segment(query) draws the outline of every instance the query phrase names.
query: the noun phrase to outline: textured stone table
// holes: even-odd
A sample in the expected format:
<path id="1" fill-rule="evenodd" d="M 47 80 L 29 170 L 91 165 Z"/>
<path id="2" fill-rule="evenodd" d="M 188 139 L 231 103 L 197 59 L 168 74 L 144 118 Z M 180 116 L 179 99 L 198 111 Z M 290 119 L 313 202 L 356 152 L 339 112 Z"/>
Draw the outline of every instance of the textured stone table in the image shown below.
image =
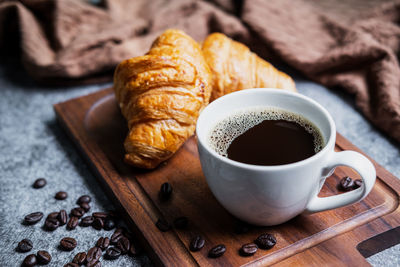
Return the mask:
<path id="1" fill-rule="evenodd" d="M 92 211 L 112 209 L 111 204 L 72 143 L 56 122 L 52 104 L 96 91 L 110 84 L 70 87 L 44 88 L 32 81 L 22 69 L 14 62 L 0 66 L 0 239 L 0 266 L 18 266 L 28 253 L 15 253 L 14 249 L 20 239 L 29 238 L 34 242 L 33 254 L 40 250 L 48 250 L 54 258 L 49 266 L 61 266 L 71 260 L 77 252 L 88 250 L 100 236 L 110 236 L 112 232 L 98 231 L 91 228 L 78 228 L 69 232 L 63 226 L 52 233 L 41 230 L 44 219 L 35 226 L 21 226 L 23 216 L 34 211 L 41 211 L 46 214 L 63 209 L 70 210 L 79 196 L 86 193 L 92 196 Z M 295 76 L 297 86 L 300 92 L 316 100 L 329 110 L 336 122 L 338 131 L 395 175 L 400 178 L 400 161 L 398 144 L 392 142 L 369 123 L 355 110 L 349 96 L 328 90 L 324 87 Z M 373 256 L 367 260 L 374 266 L 400 266 L 400 244 Z M 124 256 L 113 262 L 102 260 L 103 266 L 147 266 L 152 264 L 146 256 L 132 257 Z M 60 239 L 66 236 L 72 236 L 78 240 L 78 247 L 72 252 L 60 251 L 57 247 Z M 46 187 L 36 190 L 30 186 L 37 177 L 45 177 L 48 182 Z M 61 190 L 67 191 L 69 196 L 65 201 L 54 200 L 54 194 Z"/>

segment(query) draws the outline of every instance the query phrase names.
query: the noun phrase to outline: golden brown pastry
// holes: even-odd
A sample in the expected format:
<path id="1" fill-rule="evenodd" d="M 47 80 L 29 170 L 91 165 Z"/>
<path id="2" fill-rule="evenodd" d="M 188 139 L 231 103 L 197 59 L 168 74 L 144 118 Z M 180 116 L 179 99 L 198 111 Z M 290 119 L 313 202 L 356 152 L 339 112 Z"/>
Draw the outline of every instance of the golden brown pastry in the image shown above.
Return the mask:
<path id="1" fill-rule="evenodd" d="M 155 40 L 150 50 L 146 55 L 126 60 L 119 64 L 114 75 L 114 89 L 116 98 L 120 106 L 123 115 L 128 121 L 129 133 L 124 142 L 126 162 L 135 166 L 148 169 L 155 168 L 158 164 L 172 156 L 179 148 L 194 132 L 197 119 L 201 110 L 208 104 L 211 92 L 211 75 L 210 70 L 204 59 L 200 46 L 190 37 L 181 31 L 177 30 L 167 30 Z"/>
<path id="2" fill-rule="evenodd" d="M 250 51 L 248 47 L 238 42 L 232 40 L 223 34 L 219 33 L 213 33 L 208 36 L 203 43 L 202 49 L 205 58 L 212 72 L 213 85 L 211 101 L 224 95 L 239 90 L 251 88 L 266 87 L 285 89 L 292 91 L 296 91 L 295 85 L 292 79 L 284 73 L 279 71 L 270 64 Z"/>

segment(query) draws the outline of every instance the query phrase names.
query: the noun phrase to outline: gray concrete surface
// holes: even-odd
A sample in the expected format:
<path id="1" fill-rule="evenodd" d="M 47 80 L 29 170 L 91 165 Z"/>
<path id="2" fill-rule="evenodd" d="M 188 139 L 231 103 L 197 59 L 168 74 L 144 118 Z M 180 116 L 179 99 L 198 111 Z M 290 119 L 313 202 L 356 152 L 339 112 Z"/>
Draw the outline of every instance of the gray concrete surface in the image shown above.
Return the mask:
<path id="1" fill-rule="evenodd" d="M 51 266 L 61 266 L 71 260 L 78 251 L 86 251 L 92 246 L 99 236 L 110 236 L 112 232 L 98 231 L 91 228 L 78 229 L 73 231 L 66 231 L 64 226 L 52 233 L 46 232 L 41 229 L 43 222 L 33 226 L 24 226 L 20 224 L 25 215 L 34 211 L 41 211 L 46 214 L 64 208 L 70 211 L 79 195 L 88 194 L 92 196 L 92 211 L 112 209 L 112 205 L 107 199 L 99 185 L 71 142 L 56 122 L 52 104 L 96 91 L 106 86 L 105 84 L 86 86 L 45 88 L 33 82 L 14 61 L 0 67 L 0 266 L 18 266 L 27 254 L 15 253 L 14 249 L 19 241 L 24 238 L 30 238 L 34 244 L 33 252 L 43 249 L 49 251 L 53 257 Z M 336 121 L 338 131 L 385 167 L 395 175 L 400 177 L 400 166 L 399 147 L 367 122 L 364 117 L 354 109 L 351 97 L 340 93 L 334 92 L 300 77 L 295 77 L 298 88 L 300 92 L 316 100 L 328 109 Z M 400 244 L 367 259 L 374 266 L 399 266 Z M 134 258 L 125 256 L 114 262 L 102 260 L 103 266 L 147 266 L 151 264 L 146 256 Z M 59 251 L 57 247 L 59 240 L 65 236 L 72 236 L 78 240 L 78 247 L 72 252 Z M 36 190 L 31 188 L 31 184 L 37 177 L 46 177 L 48 184 L 44 189 Z M 64 201 L 56 201 L 53 196 L 59 190 L 68 191 L 69 197 Z"/>

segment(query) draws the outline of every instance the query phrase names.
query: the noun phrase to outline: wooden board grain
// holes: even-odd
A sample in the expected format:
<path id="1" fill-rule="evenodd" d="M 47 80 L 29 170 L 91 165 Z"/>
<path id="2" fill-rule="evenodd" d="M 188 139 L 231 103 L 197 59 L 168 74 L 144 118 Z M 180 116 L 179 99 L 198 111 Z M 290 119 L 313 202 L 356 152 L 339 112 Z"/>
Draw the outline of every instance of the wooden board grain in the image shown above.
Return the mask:
<path id="1" fill-rule="evenodd" d="M 190 138 L 180 150 L 169 160 L 153 171 L 140 170 L 123 163 L 123 141 L 127 132 L 126 124 L 119 111 L 111 89 L 107 89 L 95 93 L 55 105 L 55 110 L 59 120 L 83 154 L 104 187 L 110 198 L 125 214 L 135 234 L 141 241 L 155 264 L 167 266 L 230 266 L 271 265 L 277 263 L 281 265 L 317 265 L 329 263 L 363 266 L 368 264 L 362 255 L 356 249 L 357 243 L 394 228 L 400 225 L 399 206 L 400 181 L 374 161 L 377 171 L 377 181 L 371 193 L 362 202 L 346 207 L 310 215 L 300 215 L 288 222 L 274 227 L 253 227 L 246 233 L 239 234 L 235 232 L 236 219 L 220 206 L 209 190 L 201 170 L 195 137 Z M 259 250 L 253 257 L 241 257 L 238 252 L 242 244 L 251 242 L 260 234 L 265 232 L 272 233 L 277 237 L 277 245 L 270 250 Z M 346 167 L 338 167 L 321 190 L 320 196 L 327 196 L 340 193 L 335 186 L 343 176 L 358 177 L 354 171 Z M 154 226 L 158 218 L 163 218 L 170 222 L 181 215 L 189 218 L 189 227 L 184 230 L 173 229 L 167 232 L 161 232 Z M 188 251 L 189 240 L 196 234 L 200 234 L 206 238 L 206 246 L 199 252 Z M 172 199 L 165 201 L 159 199 L 158 194 L 161 184 L 168 181 L 174 189 Z M 218 259 L 207 258 L 208 249 L 220 243 L 226 244 L 227 252 Z M 359 150 L 338 133 L 337 138 L 336 150 Z"/>

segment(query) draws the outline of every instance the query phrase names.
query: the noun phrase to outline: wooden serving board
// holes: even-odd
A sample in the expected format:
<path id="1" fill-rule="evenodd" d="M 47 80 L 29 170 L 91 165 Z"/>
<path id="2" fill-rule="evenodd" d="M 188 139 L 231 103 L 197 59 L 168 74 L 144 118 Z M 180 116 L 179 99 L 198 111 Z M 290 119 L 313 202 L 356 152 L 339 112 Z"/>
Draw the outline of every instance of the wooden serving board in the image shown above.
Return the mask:
<path id="1" fill-rule="evenodd" d="M 284 265 L 336 265 L 361 266 L 369 264 L 356 248 L 359 243 L 374 236 L 395 228 L 400 225 L 399 204 L 400 181 L 373 160 L 377 171 L 377 181 L 372 191 L 362 202 L 342 208 L 309 215 L 300 215 L 288 222 L 274 227 L 253 227 L 246 233 L 235 233 L 236 219 L 220 206 L 209 189 L 203 176 L 200 165 L 195 137 L 190 138 L 180 150 L 169 160 L 153 171 L 140 170 L 123 163 L 123 141 L 127 132 L 126 123 L 120 113 L 111 89 L 106 89 L 95 93 L 54 105 L 59 120 L 85 157 L 111 199 L 123 212 L 135 235 L 142 243 L 151 259 L 158 265 L 173 266 L 262 266 L 275 264 Z M 239 255 L 238 250 L 243 244 L 251 242 L 259 235 L 266 232 L 274 234 L 278 240 L 276 246 L 269 250 L 259 250 L 253 257 L 243 257 Z M 354 171 L 346 167 L 338 167 L 323 187 L 320 196 L 327 196 L 341 193 L 335 188 L 338 182 L 343 176 L 359 177 Z M 184 230 L 173 229 L 167 232 L 160 232 L 154 223 L 161 217 L 170 222 L 180 216 L 189 217 L 189 227 Z M 192 252 L 187 248 L 191 238 L 197 234 L 203 235 L 206 241 L 205 247 L 199 252 Z M 161 184 L 168 181 L 173 187 L 173 197 L 167 201 L 161 201 L 158 195 Z M 221 258 L 213 259 L 207 257 L 209 249 L 218 244 L 225 244 L 228 250 Z M 349 150 L 361 151 L 338 133 L 337 138 L 336 151 Z M 378 244 L 383 243 L 370 241 L 363 247 L 370 255 L 381 249 Z"/>

